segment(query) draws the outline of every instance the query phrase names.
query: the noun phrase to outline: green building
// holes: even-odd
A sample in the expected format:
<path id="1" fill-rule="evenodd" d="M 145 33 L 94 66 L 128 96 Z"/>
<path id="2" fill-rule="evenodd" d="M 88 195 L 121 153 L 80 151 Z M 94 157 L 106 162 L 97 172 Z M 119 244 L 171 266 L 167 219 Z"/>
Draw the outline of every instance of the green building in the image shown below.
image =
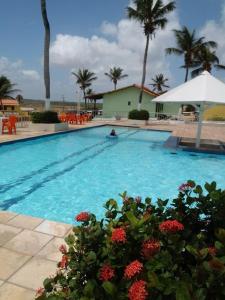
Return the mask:
<path id="1" fill-rule="evenodd" d="M 137 109 L 138 104 L 138 100 L 141 87 L 135 84 L 128 86 L 111 91 L 103 93 L 96 94 L 90 96 L 90 99 L 98 100 L 99 99 L 103 99 L 103 117 L 108 118 L 118 116 L 122 117 L 127 118 L 129 111 L 134 110 L 132 109 Z M 143 95 L 141 109 L 149 111 L 151 117 L 156 117 L 158 114 L 163 115 L 177 115 L 179 111 L 180 104 L 162 104 L 156 103 L 152 101 L 158 94 L 145 87 L 144 86 Z"/>

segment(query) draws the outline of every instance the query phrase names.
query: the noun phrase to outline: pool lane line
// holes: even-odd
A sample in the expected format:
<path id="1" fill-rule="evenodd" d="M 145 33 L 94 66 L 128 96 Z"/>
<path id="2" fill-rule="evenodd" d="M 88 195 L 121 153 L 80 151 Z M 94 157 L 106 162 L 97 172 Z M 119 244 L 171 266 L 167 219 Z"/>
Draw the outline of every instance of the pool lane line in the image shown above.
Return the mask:
<path id="1" fill-rule="evenodd" d="M 112 141 L 108 139 L 92 145 L 78 151 L 76 151 L 72 153 L 60 160 L 58 160 L 48 164 L 41 168 L 19 178 L 15 181 L 7 184 L 0 184 L 0 193 L 4 193 L 13 188 L 24 183 L 24 181 L 26 181 L 32 178 L 33 176 L 42 174 L 43 173 L 49 170 L 50 168 L 62 163 L 63 163 L 67 160 L 72 158 L 75 156 L 81 155 L 83 152 L 91 150 L 96 147 L 99 146 L 103 145 L 106 143 L 110 142 Z M 117 135 L 119 136 L 124 134 L 130 131 L 131 130 L 125 130 L 125 131 Z"/>
<path id="2" fill-rule="evenodd" d="M 3 201 L 0 205 L 0 209 L 3 210 L 7 210 L 13 205 L 23 200 L 28 196 L 37 190 L 42 187 L 47 183 L 73 170 L 78 166 L 82 164 L 82 163 L 94 158 L 98 155 L 102 153 L 109 148 L 111 148 L 121 142 L 123 141 L 118 140 L 109 140 L 111 143 L 103 148 L 97 151 L 91 155 L 85 157 L 76 163 L 64 169 L 53 174 L 48 176 L 44 179 L 38 183 L 33 184 L 29 190 L 25 192 L 24 193 L 23 195 L 6 200 Z M 139 131 L 137 130 L 133 132 L 124 137 L 126 138 L 137 133 Z"/>

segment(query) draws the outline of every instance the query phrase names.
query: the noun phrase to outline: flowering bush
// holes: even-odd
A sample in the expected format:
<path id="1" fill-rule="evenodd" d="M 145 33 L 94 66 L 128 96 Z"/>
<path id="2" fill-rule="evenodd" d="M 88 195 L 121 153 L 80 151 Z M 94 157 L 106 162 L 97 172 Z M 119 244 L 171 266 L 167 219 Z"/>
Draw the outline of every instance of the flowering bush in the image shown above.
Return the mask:
<path id="1" fill-rule="evenodd" d="M 168 205 L 168 200 L 159 199 L 155 205 L 149 197 L 142 201 L 140 197 L 134 198 L 128 197 L 125 192 L 122 196 L 123 203 L 121 208 L 113 198 L 106 202 L 106 219 L 98 221 L 93 214 L 84 212 L 79 214 L 76 218 L 82 225 L 73 228 L 74 233 L 66 238 L 67 248 L 64 244 L 60 248 L 62 259 L 59 263 L 56 275 L 45 280 L 44 287 L 39 289 L 37 295 L 37 300 L 101 300 L 105 299 L 132 300 L 144 300 L 148 299 L 161 300 L 167 299 L 186 300 L 198 300 L 225 299 L 225 190 L 218 189 L 215 182 L 206 185 L 204 190 L 193 182 L 189 181 L 180 187 L 178 197 Z"/>

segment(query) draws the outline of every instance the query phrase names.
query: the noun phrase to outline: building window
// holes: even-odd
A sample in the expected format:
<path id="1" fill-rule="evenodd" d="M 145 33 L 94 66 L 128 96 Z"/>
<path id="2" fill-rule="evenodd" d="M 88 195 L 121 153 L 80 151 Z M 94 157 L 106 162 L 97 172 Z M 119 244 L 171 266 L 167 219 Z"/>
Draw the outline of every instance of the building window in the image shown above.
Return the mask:
<path id="1" fill-rule="evenodd" d="M 131 101 L 128 101 L 128 106 L 132 105 L 131 104 Z"/>

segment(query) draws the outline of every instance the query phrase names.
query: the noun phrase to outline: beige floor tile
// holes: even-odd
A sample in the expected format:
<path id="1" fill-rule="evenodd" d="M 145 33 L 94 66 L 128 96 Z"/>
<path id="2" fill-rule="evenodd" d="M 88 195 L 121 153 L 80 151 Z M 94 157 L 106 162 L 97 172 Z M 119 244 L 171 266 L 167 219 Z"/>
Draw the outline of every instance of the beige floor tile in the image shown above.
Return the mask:
<path id="1" fill-rule="evenodd" d="M 0 246 L 4 245 L 5 243 L 9 241 L 18 234 L 21 230 L 21 229 L 13 227 L 13 226 L 6 225 L 4 224 L 0 224 Z"/>
<path id="2" fill-rule="evenodd" d="M 41 248 L 49 242 L 52 238 L 52 236 L 28 230 L 25 229 L 25 230 L 20 233 L 15 237 L 5 244 L 4 247 L 25 254 L 30 255 L 34 255 L 41 250 Z"/>
<path id="3" fill-rule="evenodd" d="M 18 215 L 8 222 L 7 224 L 10 225 L 23 228 L 25 229 L 29 229 L 31 230 L 38 226 L 43 220 L 43 219 L 33 217 L 24 215 Z"/>
<path id="4" fill-rule="evenodd" d="M 7 223 L 10 219 L 14 218 L 17 214 L 12 212 L 4 211 L 0 211 L 0 223 Z"/>
<path id="5" fill-rule="evenodd" d="M 70 230 L 72 226 L 67 224 L 61 223 L 46 220 L 40 224 L 35 230 L 36 231 L 44 233 L 49 234 L 60 237 L 64 237 L 69 230 Z"/>
<path id="6" fill-rule="evenodd" d="M 16 252 L 4 248 L 0 248 L 0 278 L 1 280 L 5 280 L 9 277 L 21 267 L 30 257 L 30 256 L 20 254 Z"/>
<path id="7" fill-rule="evenodd" d="M 55 274 L 57 267 L 55 262 L 43 259 L 43 258 L 38 257 L 34 257 L 11 277 L 10 276 L 9 282 L 17 284 L 27 288 L 30 288 L 35 290 L 40 287 L 43 286 L 43 280 L 51 275 Z"/>
<path id="8" fill-rule="evenodd" d="M 35 296 L 35 292 L 9 283 L 4 283 L 0 288 L 0 300 L 33 300 Z"/>
<path id="9" fill-rule="evenodd" d="M 37 255 L 47 259 L 52 260 L 57 262 L 61 260 L 62 255 L 60 251 L 59 252 L 59 248 L 62 244 L 66 245 L 64 239 L 55 237 L 55 238 L 48 243 Z"/>

